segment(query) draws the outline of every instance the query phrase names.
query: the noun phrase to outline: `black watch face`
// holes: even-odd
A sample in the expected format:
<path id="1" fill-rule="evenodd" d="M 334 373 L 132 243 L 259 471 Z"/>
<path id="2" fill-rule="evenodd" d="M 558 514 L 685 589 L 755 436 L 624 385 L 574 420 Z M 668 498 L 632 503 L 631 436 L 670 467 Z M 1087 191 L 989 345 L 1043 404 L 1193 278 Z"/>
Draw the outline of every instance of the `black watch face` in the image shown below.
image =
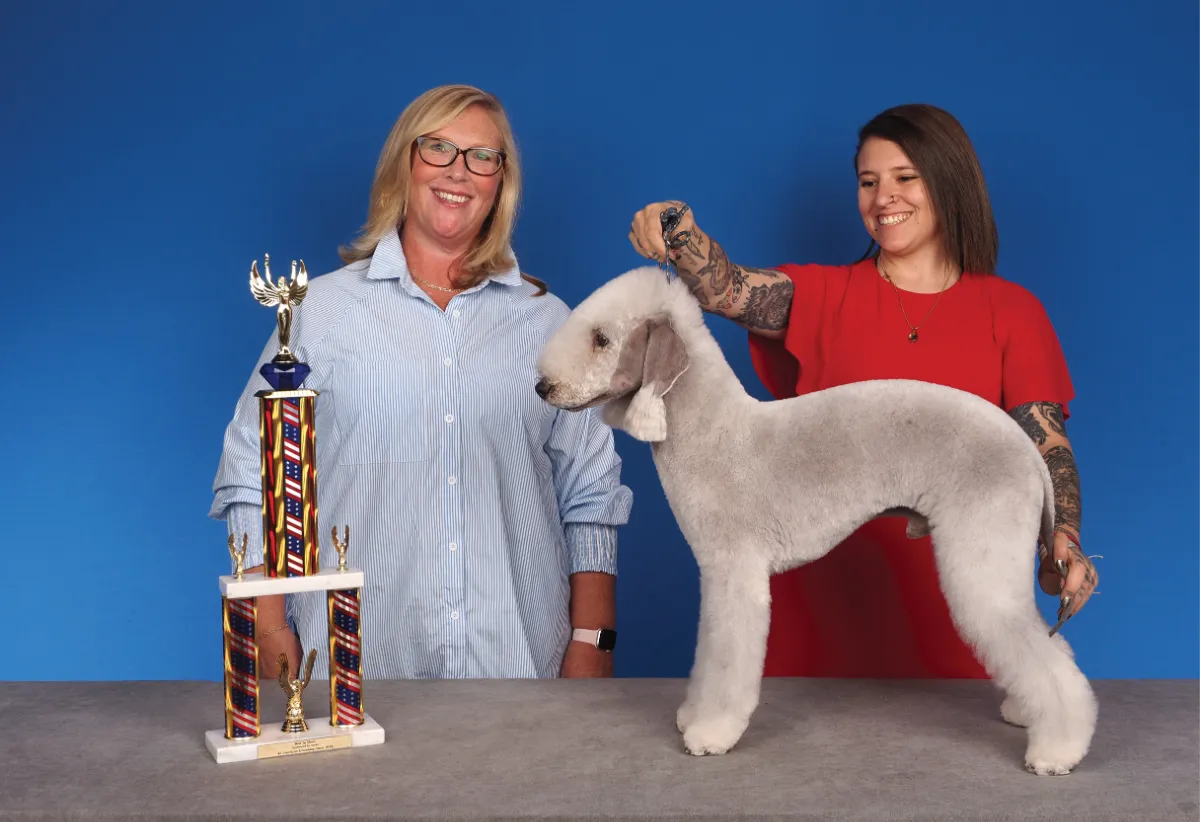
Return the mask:
<path id="1" fill-rule="evenodd" d="M 616 632 L 608 629 L 600 629 L 597 641 L 597 648 L 604 651 L 613 651 L 616 643 Z"/>

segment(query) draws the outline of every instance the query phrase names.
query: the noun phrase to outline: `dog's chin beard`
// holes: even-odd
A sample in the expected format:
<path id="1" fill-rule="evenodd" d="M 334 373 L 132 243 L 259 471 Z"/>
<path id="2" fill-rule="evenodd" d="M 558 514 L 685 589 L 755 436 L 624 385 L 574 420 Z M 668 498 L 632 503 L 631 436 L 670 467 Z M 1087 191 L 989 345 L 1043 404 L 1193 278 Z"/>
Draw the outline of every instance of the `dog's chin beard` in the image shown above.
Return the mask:
<path id="1" fill-rule="evenodd" d="M 621 398 L 626 395 L 631 394 L 631 391 L 605 391 L 604 393 L 593 397 L 585 402 L 577 403 L 572 406 L 561 406 L 557 403 L 552 403 L 554 407 L 571 412 L 577 412 L 577 410 L 586 410 Z"/>
<path id="2" fill-rule="evenodd" d="M 581 411 L 604 404 L 623 396 L 623 392 L 605 392 L 585 402 L 573 405 L 558 405 L 560 409 L 572 412 Z"/>

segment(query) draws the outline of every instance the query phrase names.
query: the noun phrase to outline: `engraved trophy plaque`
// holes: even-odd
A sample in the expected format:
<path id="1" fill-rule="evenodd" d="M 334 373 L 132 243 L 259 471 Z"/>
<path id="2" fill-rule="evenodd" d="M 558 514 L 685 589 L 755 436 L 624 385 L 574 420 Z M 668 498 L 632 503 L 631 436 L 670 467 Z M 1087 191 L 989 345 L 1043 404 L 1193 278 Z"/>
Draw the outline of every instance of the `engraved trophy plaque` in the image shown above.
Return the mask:
<path id="1" fill-rule="evenodd" d="M 263 526 L 263 570 L 249 574 L 242 568 L 248 539 L 242 534 L 240 551 L 235 536 L 230 534 L 228 549 L 234 564 L 233 573 L 219 578 L 223 619 L 225 726 L 205 733 L 206 746 L 218 764 L 383 743 L 385 730 L 363 711 L 363 655 L 359 607 L 365 573 L 348 565 L 349 525 L 342 541 L 333 528 L 333 539 L 339 558 L 337 569 L 319 569 L 315 410 L 318 392 L 302 386 L 311 369 L 290 348 L 293 318 L 308 292 L 308 277 L 303 262 L 293 262 L 290 280 L 272 281 L 268 256 L 264 258 L 264 276 L 259 275 L 256 260 L 250 267 L 250 291 L 260 304 L 276 308 L 279 352 L 259 370 L 272 389 L 258 392 Z M 301 697 L 311 678 L 317 650 L 310 650 L 303 678 L 290 679 L 286 654 L 279 657 L 279 684 L 287 697 L 286 715 L 280 723 L 263 727 L 260 702 L 259 651 L 256 639 L 257 597 L 326 591 L 329 656 L 329 716 L 306 721 Z"/>

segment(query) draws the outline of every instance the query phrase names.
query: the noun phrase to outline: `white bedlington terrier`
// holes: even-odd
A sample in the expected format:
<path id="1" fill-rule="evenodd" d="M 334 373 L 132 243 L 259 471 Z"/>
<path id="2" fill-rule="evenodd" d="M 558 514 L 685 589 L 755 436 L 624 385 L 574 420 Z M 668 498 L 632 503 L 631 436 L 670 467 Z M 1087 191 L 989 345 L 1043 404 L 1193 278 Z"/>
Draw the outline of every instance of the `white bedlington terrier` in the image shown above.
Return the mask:
<path id="1" fill-rule="evenodd" d="M 705 324 L 700 307 L 683 282 L 656 267 L 642 267 L 604 284 L 576 308 L 539 354 L 537 392 L 548 404 L 573 411 L 604 404 L 604 421 L 651 445 L 654 462 L 669 505 L 700 569 L 701 610 L 695 661 L 676 723 L 688 753 L 724 754 L 740 740 L 758 703 L 770 614 L 769 577 L 822 557 L 865 522 L 883 514 L 908 516 L 910 537 L 931 532 L 940 580 L 956 625 L 1006 697 L 1000 711 L 1007 721 L 1027 727 L 1026 769 L 1041 775 L 1069 773 L 1088 753 L 1098 712 L 1094 694 L 1062 636 L 1052 636 L 1036 605 L 1032 578 L 1038 538 L 1051 545 L 1054 511 L 1051 477 L 1035 445 L 1003 410 L 967 392 L 917 381 L 883 380 L 851 384 L 780 401 L 761 402 L 747 394 Z"/>

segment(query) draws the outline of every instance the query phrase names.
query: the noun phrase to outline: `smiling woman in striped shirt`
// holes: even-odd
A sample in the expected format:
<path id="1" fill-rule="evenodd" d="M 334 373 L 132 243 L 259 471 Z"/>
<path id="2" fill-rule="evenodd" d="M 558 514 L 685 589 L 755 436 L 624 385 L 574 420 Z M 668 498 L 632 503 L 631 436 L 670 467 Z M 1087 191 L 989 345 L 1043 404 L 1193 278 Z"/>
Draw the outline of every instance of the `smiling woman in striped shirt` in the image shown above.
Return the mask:
<path id="1" fill-rule="evenodd" d="M 304 386 L 320 390 L 316 421 L 320 521 L 352 527 L 351 562 L 366 572 L 363 600 L 364 675 L 368 678 L 611 676 L 611 654 L 596 647 L 593 632 L 614 626 L 617 528 L 628 520 L 633 495 L 622 484 L 611 431 L 594 412 L 557 412 L 535 394 L 535 360 L 543 342 L 566 318 L 570 309 L 538 281 L 521 273 L 510 247 L 521 182 L 514 138 L 504 110 L 494 97 L 470 86 L 444 86 L 422 94 L 397 120 L 379 158 L 366 224 L 358 239 L 341 252 L 346 266 L 314 279 L 292 330 L 292 350 L 313 369 Z M 256 372 L 245 387 L 225 436 L 210 515 L 226 521 L 232 534 L 250 534 L 247 567 L 262 563 L 257 391 L 269 386 Z M 318 671 L 328 662 L 324 593 L 294 595 L 283 597 L 260 599 L 259 634 L 265 676 L 272 675 L 275 655 L 286 650 L 295 668 L 302 646 L 318 649 Z M 322 540 L 321 567 L 337 562 L 332 546 Z M 277 344 L 271 339 L 258 363 L 271 357 Z"/>

